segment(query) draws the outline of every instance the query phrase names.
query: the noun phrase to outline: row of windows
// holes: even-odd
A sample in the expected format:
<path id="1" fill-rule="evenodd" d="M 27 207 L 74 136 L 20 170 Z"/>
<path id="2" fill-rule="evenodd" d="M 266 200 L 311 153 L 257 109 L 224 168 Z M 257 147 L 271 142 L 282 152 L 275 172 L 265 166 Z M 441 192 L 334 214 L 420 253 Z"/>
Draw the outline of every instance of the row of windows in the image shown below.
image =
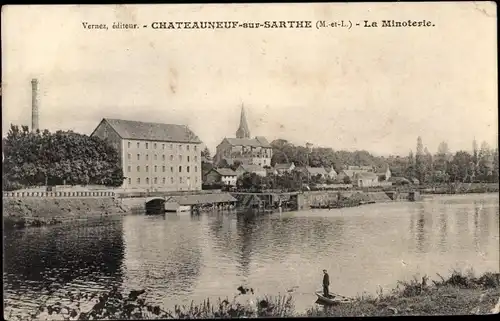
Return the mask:
<path id="1" fill-rule="evenodd" d="M 147 164 L 145 167 L 145 171 L 148 172 L 149 172 L 149 167 Z M 178 172 L 181 173 L 182 171 L 182 166 L 179 166 L 178 168 Z M 187 166 L 186 168 L 186 172 L 189 173 L 190 171 L 190 166 Z M 166 172 L 166 166 L 162 166 L 162 172 Z M 154 172 L 157 172 L 158 167 L 156 164 L 154 167 Z M 128 166 L 127 168 L 127 172 L 131 172 L 131 166 Z M 173 173 L 174 171 L 174 167 L 170 167 L 170 172 Z M 136 168 L 137 172 L 140 172 L 140 166 L 137 166 Z M 197 172 L 197 166 L 194 167 L 194 172 Z"/>
<path id="2" fill-rule="evenodd" d="M 188 182 L 189 177 L 187 177 L 184 179 L 183 177 L 179 177 L 179 183 L 183 183 Z M 158 177 L 154 177 L 153 182 L 153 184 L 158 184 Z M 162 180 L 162 184 L 166 184 L 167 180 L 166 177 L 163 177 Z M 146 177 L 145 181 L 146 185 L 150 183 L 150 179 Z M 137 177 L 136 182 L 137 184 L 141 184 L 141 179 Z M 174 179 L 172 176 L 170 179 L 170 183 L 173 184 L 174 184 Z M 128 183 L 129 185 L 132 184 L 132 179 L 130 178 L 128 178 Z M 199 182 L 198 181 L 198 177 L 195 177 L 195 183 Z"/>
<path id="3" fill-rule="evenodd" d="M 169 158 L 171 162 L 172 161 L 174 160 L 174 156 L 172 155 L 171 154 Z M 178 157 L 179 161 L 182 161 L 183 157 L 184 156 L 180 155 Z M 128 160 L 131 160 L 131 155 L 130 152 L 127 156 Z M 162 160 L 165 161 L 166 159 L 166 155 L 162 155 Z M 141 156 L 140 154 L 137 154 L 137 160 L 140 160 Z M 190 162 L 191 159 L 190 156 L 187 156 L 187 162 Z M 194 156 L 194 161 L 196 162 L 198 161 L 198 157 L 196 156 Z M 157 154 L 154 155 L 154 160 L 156 160 L 158 159 Z M 149 154 L 146 154 L 146 160 L 149 160 Z"/>
<path id="4" fill-rule="evenodd" d="M 150 143 L 146 142 L 144 142 L 146 150 L 147 149 L 149 149 L 149 147 Z M 158 145 L 157 143 L 152 143 L 153 149 L 157 149 Z M 167 144 L 164 143 L 161 144 L 162 149 L 165 149 Z M 168 144 L 169 145 L 169 149 L 172 150 L 174 144 Z M 190 149 L 190 145 L 184 145 L 186 146 L 186 150 L 189 151 Z M 128 148 L 131 148 L 132 144 L 131 142 L 128 142 Z M 140 148 L 140 142 L 136 142 L 137 148 Z M 179 144 L 178 147 L 179 150 L 182 150 L 182 144 Z M 197 145 L 193 145 L 194 151 L 197 151 Z"/>

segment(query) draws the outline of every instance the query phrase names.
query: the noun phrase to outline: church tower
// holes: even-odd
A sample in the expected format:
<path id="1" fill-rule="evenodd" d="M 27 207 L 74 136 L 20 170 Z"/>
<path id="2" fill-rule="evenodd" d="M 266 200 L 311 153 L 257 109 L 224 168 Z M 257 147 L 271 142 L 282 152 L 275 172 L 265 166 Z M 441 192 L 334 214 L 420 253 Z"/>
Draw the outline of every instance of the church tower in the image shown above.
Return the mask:
<path id="1" fill-rule="evenodd" d="M 236 132 L 236 137 L 239 138 L 250 138 L 250 133 L 246 119 L 244 107 L 242 104 L 240 120 L 240 124 L 238 129 Z"/>

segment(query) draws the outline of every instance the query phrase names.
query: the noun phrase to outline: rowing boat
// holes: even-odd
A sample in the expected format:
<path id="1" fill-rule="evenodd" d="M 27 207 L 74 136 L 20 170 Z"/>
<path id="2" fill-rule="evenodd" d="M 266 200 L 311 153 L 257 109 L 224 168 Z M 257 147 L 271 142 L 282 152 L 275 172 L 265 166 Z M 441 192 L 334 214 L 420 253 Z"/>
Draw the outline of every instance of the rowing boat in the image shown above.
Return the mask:
<path id="1" fill-rule="evenodd" d="M 325 297 L 323 293 L 323 291 L 319 290 L 314 293 L 317 295 L 319 301 L 330 304 L 336 304 L 351 303 L 355 300 L 351 298 L 350 298 L 337 294 L 334 293 L 330 294 L 330 297 Z"/>

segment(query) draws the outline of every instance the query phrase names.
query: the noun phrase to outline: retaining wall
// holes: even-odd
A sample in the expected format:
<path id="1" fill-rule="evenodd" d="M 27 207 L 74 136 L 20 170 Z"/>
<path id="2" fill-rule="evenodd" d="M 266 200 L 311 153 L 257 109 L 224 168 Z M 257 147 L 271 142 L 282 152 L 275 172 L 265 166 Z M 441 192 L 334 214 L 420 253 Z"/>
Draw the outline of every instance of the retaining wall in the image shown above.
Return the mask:
<path id="1" fill-rule="evenodd" d="M 50 198 L 57 197 L 114 197 L 116 192 L 102 191 L 58 191 L 54 192 L 38 191 L 31 191 L 27 192 L 3 192 L 3 198 L 13 198 L 36 197 L 52 197 Z"/>

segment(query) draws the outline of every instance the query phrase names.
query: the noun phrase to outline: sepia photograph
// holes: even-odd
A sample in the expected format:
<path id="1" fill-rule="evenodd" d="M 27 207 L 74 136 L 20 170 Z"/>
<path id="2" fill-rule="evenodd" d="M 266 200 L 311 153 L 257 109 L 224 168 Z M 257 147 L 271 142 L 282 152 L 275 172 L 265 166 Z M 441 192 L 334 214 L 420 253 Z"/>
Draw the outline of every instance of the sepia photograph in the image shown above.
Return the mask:
<path id="1" fill-rule="evenodd" d="M 1 34 L 3 293 L 5 320 L 115 320 L 325 317 L 370 317 L 498 314 L 500 310 L 500 284 L 497 7 L 493 1 L 439 2 L 56 5 L 2 5 Z"/>

